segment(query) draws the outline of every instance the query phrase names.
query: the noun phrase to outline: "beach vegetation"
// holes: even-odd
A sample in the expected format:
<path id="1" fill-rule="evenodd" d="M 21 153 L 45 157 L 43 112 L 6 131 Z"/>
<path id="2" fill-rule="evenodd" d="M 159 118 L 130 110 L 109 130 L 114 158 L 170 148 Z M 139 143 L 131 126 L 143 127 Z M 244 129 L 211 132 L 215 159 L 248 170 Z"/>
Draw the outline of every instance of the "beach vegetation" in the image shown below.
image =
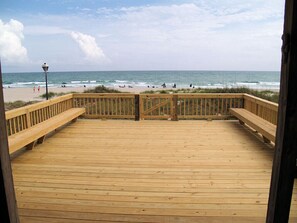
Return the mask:
<path id="1" fill-rule="evenodd" d="M 19 101 L 9 102 L 5 102 L 5 111 L 7 111 L 15 109 L 29 105 L 39 102 L 40 101 L 30 101 L 24 102 L 26 101 L 17 100 Z"/>
<path id="2" fill-rule="evenodd" d="M 162 94 L 166 94 L 171 93 L 165 90 L 160 90 L 159 93 Z"/>
<path id="3" fill-rule="evenodd" d="M 163 94 L 182 93 L 245 93 L 267 100 L 273 102 L 278 103 L 279 93 L 279 92 L 267 90 L 255 90 L 248 88 L 243 87 L 239 88 L 204 88 L 184 89 L 166 89 L 155 91 L 151 91 L 153 90 L 141 92 L 143 94 Z"/>
<path id="4" fill-rule="evenodd" d="M 141 92 L 141 94 L 152 94 L 159 93 L 159 91 L 149 90 Z M 167 90 L 166 93 L 168 93 Z"/>
<path id="5" fill-rule="evenodd" d="M 49 99 L 52 98 L 60 96 L 67 94 L 75 93 L 77 92 L 66 92 L 68 93 L 62 92 L 57 93 L 53 92 L 48 92 L 48 97 Z M 41 95 L 40 94 L 40 98 L 41 98 L 45 99 L 46 97 L 46 93 L 45 93 Z"/>
<path id="6" fill-rule="evenodd" d="M 93 89 L 89 89 L 84 91 L 84 93 L 124 93 L 120 91 L 115 89 L 105 87 L 104 85 L 100 85 L 102 86 L 98 86 Z"/>

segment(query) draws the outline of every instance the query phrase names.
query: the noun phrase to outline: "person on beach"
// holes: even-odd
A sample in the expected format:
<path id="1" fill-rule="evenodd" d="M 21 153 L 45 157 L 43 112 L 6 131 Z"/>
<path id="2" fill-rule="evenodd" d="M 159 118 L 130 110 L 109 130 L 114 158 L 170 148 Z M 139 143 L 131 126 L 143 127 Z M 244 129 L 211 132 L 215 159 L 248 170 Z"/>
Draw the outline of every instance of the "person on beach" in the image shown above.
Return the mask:
<path id="1" fill-rule="evenodd" d="M 38 86 L 38 92 L 40 92 L 40 86 Z"/>
<path id="2" fill-rule="evenodd" d="M 166 88 L 166 84 L 164 82 L 161 86 L 164 88 Z"/>
<path id="3" fill-rule="evenodd" d="M 33 92 L 34 94 L 36 89 L 34 85 L 33 90 Z"/>

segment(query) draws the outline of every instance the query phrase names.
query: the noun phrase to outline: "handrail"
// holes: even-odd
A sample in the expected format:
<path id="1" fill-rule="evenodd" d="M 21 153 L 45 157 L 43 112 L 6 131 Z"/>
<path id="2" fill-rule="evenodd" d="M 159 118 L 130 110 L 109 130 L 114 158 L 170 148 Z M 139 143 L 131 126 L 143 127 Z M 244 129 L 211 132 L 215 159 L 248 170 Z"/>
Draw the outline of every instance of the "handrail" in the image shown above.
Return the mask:
<path id="1" fill-rule="evenodd" d="M 190 94 L 184 93 L 182 94 L 140 94 L 140 119 L 169 119 L 173 120 L 182 119 L 205 119 L 209 118 L 214 119 L 222 119 L 227 118 L 231 116 L 228 110 L 230 107 L 243 108 L 243 93 L 230 93 L 226 94 L 220 93 L 206 93 Z"/>
<path id="2" fill-rule="evenodd" d="M 74 107 L 85 107 L 86 111 L 83 117 L 86 118 L 102 118 L 119 119 L 117 118 L 126 119 L 131 119 L 135 118 L 135 94 L 123 93 L 116 94 L 102 93 L 83 93 L 79 94 L 73 94 L 73 103 Z"/>
<path id="3" fill-rule="evenodd" d="M 107 98 L 105 97 L 114 98 L 120 98 L 118 97 L 125 98 L 130 98 L 134 97 L 135 94 L 127 93 L 73 93 L 72 96 L 74 98 Z"/>
<path id="4" fill-rule="evenodd" d="M 6 111 L 6 119 L 10 119 L 26 113 L 26 110 L 31 111 L 47 107 L 47 106 L 55 104 L 61 102 L 65 100 L 72 99 L 73 97 L 73 95 L 72 94 L 69 94 L 61 96 L 55 98 L 33 104 L 29 105 L 19 108 L 8 111 Z"/>
<path id="5" fill-rule="evenodd" d="M 11 135 L 26 129 L 37 124 L 46 120 L 68 109 L 73 107 L 72 102 L 73 94 L 68 94 L 63 96 L 52 99 L 34 104 L 26 106 L 6 112 L 6 119 L 8 135 Z"/>
<path id="6" fill-rule="evenodd" d="M 278 106 L 277 104 L 251 95 L 239 93 L 207 93 L 189 94 L 185 93 L 171 94 L 155 94 L 105 93 L 75 93 L 62 96 L 52 99 L 6 112 L 6 119 L 9 136 L 44 121 L 72 107 L 82 107 L 86 108 L 86 112 L 83 117 L 86 118 L 127 119 L 167 119 L 171 120 L 186 119 L 225 119 L 231 117 L 229 108 L 243 108 L 274 124 L 277 124 L 277 116 Z"/>
<path id="7" fill-rule="evenodd" d="M 244 94 L 244 99 L 247 100 L 251 101 L 258 104 L 262 106 L 270 109 L 276 111 L 278 111 L 278 104 L 261 98 L 259 98 L 255 96 L 247 94 Z"/>
<path id="8" fill-rule="evenodd" d="M 228 108 L 243 108 L 243 93 L 230 93 L 226 94 L 220 93 L 210 93 L 208 94 L 192 94 L 188 95 L 186 94 L 182 94 L 178 95 L 178 110 L 177 114 L 179 119 L 224 119 L 230 117 L 231 115 Z"/>
<path id="9" fill-rule="evenodd" d="M 188 98 L 192 98 L 190 97 L 197 98 L 242 98 L 244 94 L 242 93 L 196 93 L 192 94 L 184 93 L 180 93 L 176 94 L 172 94 L 174 95 L 178 95 L 179 98 L 185 97 Z"/>
<path id="10" fill-rule="evenodd" d="M 277 124 L 278 104 L 247 94 L 244 94 L 244 108 L 249 111 L 266 120 L 275 125 Z"/>

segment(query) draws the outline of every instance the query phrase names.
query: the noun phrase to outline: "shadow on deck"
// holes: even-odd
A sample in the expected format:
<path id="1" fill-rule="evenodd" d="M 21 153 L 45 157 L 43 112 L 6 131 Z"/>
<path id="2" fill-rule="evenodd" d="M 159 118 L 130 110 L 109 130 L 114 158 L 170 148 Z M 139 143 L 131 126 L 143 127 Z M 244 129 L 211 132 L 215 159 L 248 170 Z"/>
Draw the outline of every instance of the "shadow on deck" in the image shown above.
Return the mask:
<path id="1" fill-rule="evenodd" d="M 62 129 L 33 150 L 16 157 L 12 162 L 14 179 L 21 222 L 56 222 L 71 223 L 82 222 L 86 223 L 97 222 L 226 222 L 265 222 L 273 154 L 273 149 L 235 121 L 181 121 L 177 122 L 161 121 L 122 121 L 78 120 L 77 122 Z M 291 222 L 297 221 L 297 187 L 295 181 Z"/>

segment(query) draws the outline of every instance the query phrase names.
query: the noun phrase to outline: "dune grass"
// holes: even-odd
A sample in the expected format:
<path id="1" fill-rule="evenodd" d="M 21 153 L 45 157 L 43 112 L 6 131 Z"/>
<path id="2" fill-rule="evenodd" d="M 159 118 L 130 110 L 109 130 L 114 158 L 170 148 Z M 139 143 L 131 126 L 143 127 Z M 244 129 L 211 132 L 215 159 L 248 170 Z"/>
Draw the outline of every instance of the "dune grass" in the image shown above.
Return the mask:
<path id="1" fill-rule="evenodd" d="M 10 102 L 6 102 L 5 105 L 5 111 L 6 111 L 22 107 L 33 104 L 38 102 L 40 101 L 31 101 L 27 102 L 19 100 L 18 101 Z"/>
<path id="2" fill-rule="evenodd" d="M 111 89 L 106 87 L 102 85 L 103 86 L 98 86 L 92 89 L 88 89 L 83 92 L 84 93 L 124 93 L 115 89 Z M 48 94 L 48 98 L 50 99 L 54 97 L 62 96 L 62 95 L 74 93 L 79 93 L 74 91 L 73 91 L 71 92 L 59 92 L 61 93 L 49 92 Z M 45 93 L 41 95 L 40 98 L 44 99 L 46 98 L 46 94 Z"/>
<path id="3" fill-rule="evenodd" d="M 166 89 L 155 91 L 151 91 L 153 90 L 141 92 L 144 94 L 162 94 L 181 93 L 245 93 L 250 94 L 263 99 L 273 102 L 278 103 L 279 93 L 279 92 L 272 91 L 268 90 L 262 90 L 262 91 L 250 89 L 248 88 L 243 87 L 241 88 L 205 88 L 185 89 L 172 89 L 164 90 Z"/>
<path id="4" fill-rule="evenodd" d="M 84 93 L 125 93 L 118 90 L 109 88 L 108 88 L 102 85 L 100 86 L 98 86 L 93 89 L 89 89 L 84 91 Z"/>

